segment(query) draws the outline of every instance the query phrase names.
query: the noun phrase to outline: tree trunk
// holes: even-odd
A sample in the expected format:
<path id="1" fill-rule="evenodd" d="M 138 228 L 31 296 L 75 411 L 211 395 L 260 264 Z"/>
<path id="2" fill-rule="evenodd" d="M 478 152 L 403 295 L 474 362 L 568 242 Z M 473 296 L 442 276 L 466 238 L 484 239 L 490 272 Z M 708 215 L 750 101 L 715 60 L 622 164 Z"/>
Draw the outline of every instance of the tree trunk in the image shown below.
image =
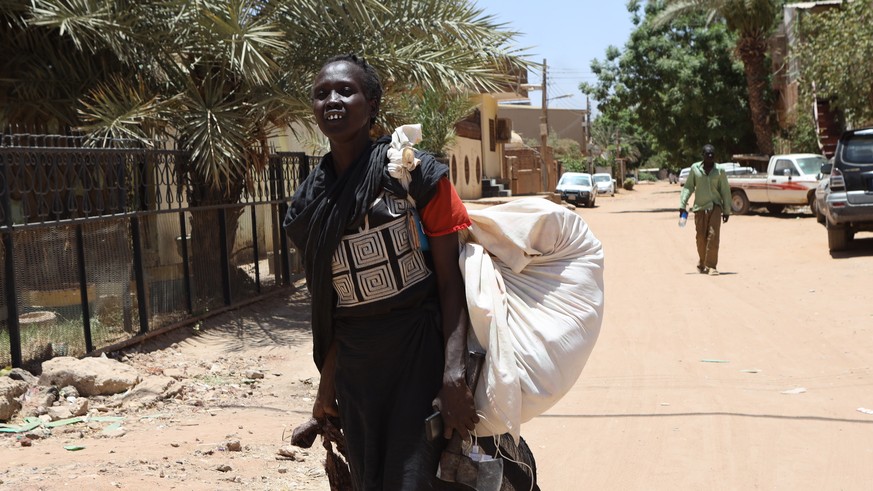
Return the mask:
<path id="1" fill-rule="evenodd" d="M 198 206 L 204 206 L 239 203 L 243 187 L 241 179 L 229 186 L 216 187 L 201 179 L 193 171 L 191 176 L 194 193 L 191 202 L 191 242 L 189 247 L 196 302 L 210 304 L 223 297 L 221 268 L 229 266 L 220 263 L 221 240 L 220 235 L 220 210 L 216 208 L 198 209 Z M 233 253 L 236 240 L 236 233 L 242 208 L 225 208 L 226 242 L 228 256 Z M 231 269 L 231 274 L 236 273 Z"/>
<path id="2" fill-rule="evenodd" d="M 747 84 L 749 106 L 759 154 L 772 155 L 773 151 L 772 133 L 768 100 L 766 96 L 767 84 L 766 54 L 767 46 L 766 40 L 762 34 L 740 36 L 737 46 L 737 51 L 743 63 Z"/>

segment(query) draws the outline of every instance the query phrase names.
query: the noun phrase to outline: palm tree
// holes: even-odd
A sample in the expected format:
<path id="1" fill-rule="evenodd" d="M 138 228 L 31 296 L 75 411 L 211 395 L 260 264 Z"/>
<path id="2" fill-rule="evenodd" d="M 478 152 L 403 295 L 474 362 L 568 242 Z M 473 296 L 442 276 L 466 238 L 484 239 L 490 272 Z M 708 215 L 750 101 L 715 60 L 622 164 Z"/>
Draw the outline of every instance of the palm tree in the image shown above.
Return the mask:
<path id="1" fill-rule="evenodd" d="M 148 146 L 156 134 L 175 138 L 182 147 L 192 151 L 197 171 L 211 188 L 232 186 L 252 164 L 252 148 L 262 143 L 274 128 L 310 120 L 308 87 L 322 61 L 335 54 L 352 52 L 362 54 L 380 71 L 386 86 L 386 97 L 411 88 L 476 90 L 495 87 L 505 81 L 508 66 L 525 65 L 510 43 L 516 34 L 465 0 L 384 1 L 306 0 L 115 0 L 100 2 L 57 0 L 0 0 L 0 35 L 4 41 L 25 38 L 35 47 L 48 37 L 45 50 L 57 58 L 74 56 L 68 66 L 20 76 L 17 70 L 28 63 L 38 64 L 44 54 L 28 48 L 15 52 L 21 59 L 3 64 L 0 93 L 11 109 L 5 109 L 0 125 L 18 122 L 31 99 L 17 97 L 22 88 L 46 83 L 65 88 L 59 97 L 42 98 L 59 114 L 58 122 L 86 129 L 96 143 L 112 137 L 135 138 Z M 98 55 L 112 62 L 97 66 L 79 63 Z M 59 62 L 43 63 L 57 68 Z"/>
<path id="2" fill-rule="evenodd" d="M 311 121 L 309 86 L 323 60 L 340 53 L 362 53 L 382 74 L 387 99 L 411 88 L 473 90 L 494 88 L 506 81 L 509 68 L 527 65 L 512 44 L 515 34 L 466 0 L 356 0 L 109 0 L 98 2 L 75 0 L 0 0 L 0 40 L 3 46 L 22 46 L 0 63 L 0 128 L 34 119 L 53 120 L 56 127 L 74 127 L 88 132 L 92 145 L 105 145 L 122 138 L 150 146 L 157 136 L 174 140 L 179 148 L 191 151 L 191 168 L 186 170 L 193 184 L 189 204 L 238 203 L 251 171 L 266 164 L 266 142 L 275 129 Z M 194 215 L 191 234 L 212 228 L 215 217 Z M 236 217 L 228 217 L 228 230 L 236 230 Z M 197 248 L 214 246 L 196 241 Z"/>
<path id="3" fill-rule="evenodd" d="M 769 155 L 773 153 L 772 130 L 770 119 L 770 109 L 766 92 L 768 80 L 768 70 L 766 62 L 769 35 L 775 25 L 782 2 L 778 0 L 664 0 L 666 8 L 655 20 L 655 26 L 663 26 L 682 15 L 691 11 L 702 11 L 708 13 L 711 20 L 722 19 L 728 28 L 737 34 L 736 51 L 743 63 L 748 91 L 748 100 L 759 153 Z"/>

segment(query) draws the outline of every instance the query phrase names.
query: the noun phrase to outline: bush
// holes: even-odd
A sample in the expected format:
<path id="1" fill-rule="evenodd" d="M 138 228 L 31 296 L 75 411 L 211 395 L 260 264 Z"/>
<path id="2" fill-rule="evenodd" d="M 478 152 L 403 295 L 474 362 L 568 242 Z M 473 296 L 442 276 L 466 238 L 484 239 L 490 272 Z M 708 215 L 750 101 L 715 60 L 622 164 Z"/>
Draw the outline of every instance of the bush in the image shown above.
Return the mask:
<path id="1" fill-rule="evenodd" d="M 626 190 L 632 190 L 636 181 L 633 178 L 629 177 L 623 181 L 623 188 Z"/>
<path id="2" fill-rule="evenodd" d="M 640 173 L 638 177 L 639 181 L 652 182 L 656 182 L 657 178 L 652 174 L 648 173 Z"/>

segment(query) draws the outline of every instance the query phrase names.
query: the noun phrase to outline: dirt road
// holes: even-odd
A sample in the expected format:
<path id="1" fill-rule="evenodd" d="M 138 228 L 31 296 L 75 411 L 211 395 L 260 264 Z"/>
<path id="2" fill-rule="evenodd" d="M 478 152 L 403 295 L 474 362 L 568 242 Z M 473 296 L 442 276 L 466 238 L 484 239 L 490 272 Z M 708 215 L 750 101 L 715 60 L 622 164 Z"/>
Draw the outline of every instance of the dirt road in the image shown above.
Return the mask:
<path id="1" fill-rule="evenodd" d="M 825 230 L 808 214 L 734 216 L 724 227 L 719 278 L 696 273 L 692 226 L 677 227 L 678 186 L 661 183 L 598 199 L 596 208 L 578 210 L 604 244 L 606 259 L 606 314 L 599 341 L 578 384 L 560 403 L 521 430 L 535 452 L 542 490 L 869 489 L 873 479 L 873 416 L 857 409 L 873 407 L 873 234 L 860 234 L 848 252 L 834 259 L 827 254 Z M 174 399 L 140 412 L 124 412 L 126 433 L 119 437 L 103 437 L 99 425 L 70 425 L 24 448 L 15 436 L 0 437 L 0 489 L 54 489 L 327 490 L 319 449 L 299 454 L 297 460 L 275 460 L 283 431 L 307 419 L 317 375 L 310 358 L 307 296 L 302 292 L 210 319 L 201 326 L 149 344 L 143 353 L 128 356 L 127 362 L 148 373 L 185 373 L 186 390 Z M 256 368 L 267 375 L 261 380 L 245 380 L 241 373 Z M 229 453 L 223 442 L 238 439 L 243 450 Z M 76 452 L 63 449 L 70 443 L 84 448 Z"/>
<path id="2" fill-rule="evenodd" d="M 869 489 L 873 480 L 873 416 L 857 410 L 873 407 L 873 237 L 860 233 L 851 250 L 838 258 L 828 256 L 825 231 L 810 214 L 735 216 L 724 226 L 718 278 L 697 274 L 693 224 L 681 229 L 677 226 L 678 187 L 672 184 L 643 185 L 615 197 L 598 199 L 598 208 L 578 210 L 605 246 L 606 312 L 600 338 L 576 388 L 546 414 L 522 428 L 537 457 L 543 490 L 755 489 L 776 490 Z"/>

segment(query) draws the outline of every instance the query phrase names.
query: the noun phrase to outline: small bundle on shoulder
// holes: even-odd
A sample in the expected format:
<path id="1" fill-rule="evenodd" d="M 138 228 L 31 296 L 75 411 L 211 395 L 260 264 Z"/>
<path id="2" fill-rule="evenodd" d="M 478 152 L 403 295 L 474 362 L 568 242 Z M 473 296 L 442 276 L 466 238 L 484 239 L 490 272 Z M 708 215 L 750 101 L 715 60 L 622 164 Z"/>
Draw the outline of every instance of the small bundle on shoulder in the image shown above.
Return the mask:
<path id="1" fill-rule="evenodd" d="M 468 212 L 474 225 L 462 238 L 460 265 L 464 277 L 471 327 L 468 343 L 483 347 L 487 354 L 483 375 L 475 396 L 477 409 L 483 417 L 476 431 L 479 436 L 509 433 L 518 440 L 521 424 L 545 412 L 570 390 L 580 375 L 598 337 L 602 320 L 604 298 L 602 245 L 579 215 L 542 198 L 523 198 L 506 204 Z"/>

